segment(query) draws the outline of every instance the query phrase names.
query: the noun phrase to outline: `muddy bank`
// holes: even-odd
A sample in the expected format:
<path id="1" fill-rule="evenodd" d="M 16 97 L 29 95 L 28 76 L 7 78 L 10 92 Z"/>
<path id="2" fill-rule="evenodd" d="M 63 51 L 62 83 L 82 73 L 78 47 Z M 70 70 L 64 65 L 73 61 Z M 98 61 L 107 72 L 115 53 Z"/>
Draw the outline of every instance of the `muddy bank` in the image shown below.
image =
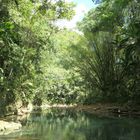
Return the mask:
<path id="1" fill-rule="evenodd" d="M 97 103 L 99 104 L 85 105 L 63 105 L 59 104 L 51 105 L 43 105 L 42 107 L 43 109 L 52 108 L 64 108 L 64 109 L 66 108 L 73 109 L 77 111 L 84 111 L 95 114 L 100 115 L 104 115 L 108 116 L 112 115 L 115 116 L 113 115 L 130 116 L 139 116 L 140 118 L 140 106 L 130 106 L 126 105 L 112 104 L 103 104 Z"/>
<path id="2" fill-rule="evenodd" d="M 74 107 L 77 110 L 85 111 L 91 113 L 102 115 L 114 115 L 129 116 L 136 116 L 140 117 L 140 106 L 133 106 L 135 107 L 131 106 L 122 105 L 114 104 L 94 104 L 92 105 L 78 105 Z"/>

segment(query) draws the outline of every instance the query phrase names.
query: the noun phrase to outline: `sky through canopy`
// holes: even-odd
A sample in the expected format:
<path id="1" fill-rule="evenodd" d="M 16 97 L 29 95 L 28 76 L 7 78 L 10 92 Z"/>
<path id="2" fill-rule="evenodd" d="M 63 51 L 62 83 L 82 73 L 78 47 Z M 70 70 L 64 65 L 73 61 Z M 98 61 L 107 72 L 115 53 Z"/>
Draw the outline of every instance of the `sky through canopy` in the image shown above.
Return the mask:
<path id="1" fill-rule="evenodd" d="M 65 1 L 72 2 L 73 2 L 77 4 L 77 6 L 75 8 L 76 15 L 74 16 L 72 20 L 69 21 L 65 20 L 61 20 L 57 22 L 57 25 L 61 28 L 65 27 L 71 29 L 75 28 L 76 27 L 76 23 L 81 20 L 88 11 L 93 7 L 94 7 L 94 4 L 92 0 L 67 0 Z"/>

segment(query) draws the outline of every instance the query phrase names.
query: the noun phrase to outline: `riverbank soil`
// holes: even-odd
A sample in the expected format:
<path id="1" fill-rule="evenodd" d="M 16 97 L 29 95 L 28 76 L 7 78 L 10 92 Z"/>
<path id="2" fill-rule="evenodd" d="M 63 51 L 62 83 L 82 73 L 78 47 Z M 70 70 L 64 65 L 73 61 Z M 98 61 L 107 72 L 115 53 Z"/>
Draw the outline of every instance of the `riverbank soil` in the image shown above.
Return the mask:
<path id="1" fill-rule="evenodd" d="M 91 105 L 78 105 L 74 107 L 76 110 L 80 110 L 85 111 L 90 113 L 105 115 L 117 115 L 130 116 L 128 115 L 133 116 L 140 116 L 140 106 L 130 106 L 126 105 L 112 104 L 93 104 Z"/>
<path id="2" fill-rule="evenodd" d="M 108 115 L 106 116 L 113 115 L 130 116 L 140 116 L 140 106 L 136 105 L 129 105 L 125 104 L 121 105 L 123 104 L 119 104 L 103 103 L 95 103 L 97 104 L 87 105 L 66 105 L 60 104 L 50 105 L 46 105 L 46 104 L 42 106 L 43 109 L 52 108 L 62 108 L 62 109 L 64 108 L 73 109 L 77 111 L 83 111 L 99 115 Z"/>

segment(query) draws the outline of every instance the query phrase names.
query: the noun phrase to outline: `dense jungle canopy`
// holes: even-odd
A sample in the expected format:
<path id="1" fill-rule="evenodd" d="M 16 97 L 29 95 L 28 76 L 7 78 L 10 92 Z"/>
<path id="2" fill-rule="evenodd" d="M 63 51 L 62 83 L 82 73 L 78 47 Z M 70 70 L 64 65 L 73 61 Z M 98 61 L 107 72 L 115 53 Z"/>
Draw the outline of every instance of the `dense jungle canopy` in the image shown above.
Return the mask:
<path id="1" fill-rule="evenodd" d="M 64 28 L 60 28 L 55 24 L 58 20 L 63 19 L 71 20 L 75 13 L 74 8 L 76 4 L 62 0 L 0 0 L 0 107 L 3 108 L 20 100 L 21 100 L 25 106 L 28 102 L 39 105 L 44 102 L 47 103 L 72 104 L 90 104 L 98 102 L 106 102 L 110 103 L 115 102 L 119 103 L 140 104 L 140 0 L 111 0 L 93 1 L 97 5 L 93 7 L 77 25 L 79 31 L 71 30 Z"/>

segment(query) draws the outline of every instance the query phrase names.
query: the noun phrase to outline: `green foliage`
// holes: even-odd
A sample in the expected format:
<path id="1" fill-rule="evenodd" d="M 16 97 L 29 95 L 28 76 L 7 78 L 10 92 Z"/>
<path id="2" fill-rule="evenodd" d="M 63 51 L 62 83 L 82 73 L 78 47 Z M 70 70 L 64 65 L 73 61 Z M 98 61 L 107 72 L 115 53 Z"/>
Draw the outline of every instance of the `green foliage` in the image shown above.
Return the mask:
<path id="1" fill-rule="evenodd" d="M 105 0 L 94 9 L 91 10 L 83 20 L 81 23 L 78 23 L 79 28 L 83 31 L 88 41 L 87 45 L 85 46 L 89 46 L 82 51 L 84 51 L 83 56 L 83 60 L 79 67 L 81 73 L 86 78 L 84 78 L 91 90 L 88 95 L 91 100 L 91 93 L 93 97 L 92 100 L 95 101 L 96 97 L 104 101 L 128 102 L 139 103 L 138 99 L 140 96 L 139 92 L 140 90 L 139 86 L 140 82 L 140 57 L 139 59 L 140 53 L 139 46 L 140 40 L 139 27 L 140 23 L 139 18 L 140 20 L 139 13 L 140 5 L 139 1 L 127 0 L 115 0 L 111 1 L 109 0 Z"/>
<path id="2" fill-rule="evenodd" d="M 4 106 L 15 102 L 20 99 L 24 102 L 31 100 L 39 94 L 42 93 L 40 96 L 44 93 L 45 75 L 42 66 L 43 54 L 47 49 L 51 48 L 51 43 L 50 38 L 57 30 L 54 24 L 55 20 L 66 18 L 70 19 L 73 16 L 74 12 L 73 10 L 74 4 L 70 3 L 65 3 L 65 1 L 60 1 L 53 3 L 54 2 L 43 1 L 35 0 L 37 1 L 25 0 L 27 1 L 21 0 L 2 0 L 0 3 L 1 6 L 0 11 L 0 60 L 0 106 Z M 65 10 L 67 12 L 64 14 Z"/>
<path id="3" fill-rule="evenodd" d="M 70 31 L 64 29 L 64 30 L 58 32 L 50 39 L 52 43 L 51 49 L 49 50 L 48 55 L 44 58 L 48 61 L 47 62 L 43 61 L 45 62 L 43 67 L 44 67 L 45 72 L 46 76 L 45 78 L 46 80 L 46 84 L 45 89 L 46 93 L 44 95 L 44 99 L 46 100 L 50 103 L 71 104 L 72 103 L 82 102 L 83 94 L 82 88 L 83 90 L 82 83 L 82 79 L 79 74 L 80 73 L 75 72 L 74 68 L 75 68 L 74 64 L 72 63 L 76 60 L 75 59 L 73 56 L 73 50 L 72 46 L 77 43 L 80 39 L 80 35 L 74 32 Z M 47 54 L 45 53 L 44 53 L 45 55 Z"/>
<path id="4" fill-rule="evenodd" d="M 81 35 L 75 32 L 64 29 L 60 30 L 55 24 L 58 19 L 66 19 L 70 20 L 75 13 L 73 9 L 76 4 L 66 2 L 63 0 L 54 1 L 38 0 L 1 0 L 0 3 L 0 61 L 0 106 L 5 106 L 13 103 L 18 100 L 22 100 L 24 105 L 31 101 L 36 105 L 40 105 L 45 101 L 52 103 L 63 103 L 67 104 L 76 103 L 92 103 L 97 101 L 116 102 L 126 102 L 139 103 L 140 91 L 140 46 L 140 4 L 138 0 L 104 0 L 95 8 L 90 10 L 81 23 L 78 23 L 78 27 L 85 34 Z"/>

